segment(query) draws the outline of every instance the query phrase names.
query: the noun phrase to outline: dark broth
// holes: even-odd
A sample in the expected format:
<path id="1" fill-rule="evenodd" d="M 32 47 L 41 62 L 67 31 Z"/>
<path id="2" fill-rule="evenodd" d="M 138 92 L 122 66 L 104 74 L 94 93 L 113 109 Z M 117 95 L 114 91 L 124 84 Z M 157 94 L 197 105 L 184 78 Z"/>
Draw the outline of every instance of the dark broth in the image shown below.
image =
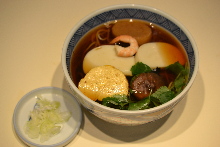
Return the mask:
<path id="1" fill-rule="evenodd" d="M 100 25 L 96 27 L 90 31 L 82 38 L 80 40 L 76 46 L 72 54 L 70 64 L 70 74 L 73 81 L 76 86 L 78 86 L 79 81 L 85 76 L 82 66 L 84 57 L 85 57 L 86 53 L 97 46 L 94 45 L 89 48 L 88 47 L 93 43 L 95 39 L 94 38 L 97 32 L 98 31 L 103 29 L 111 32 L 111 29 L 114 24 L 114 23 L 110 24 L 107 28 L 105 24 Z M 161 27 L 158 26 L 149 22 L 138 20 L 132 20 L 137 22 L 143 23 L 151 27 L 152 31 L 152 38 L 150 42 L 165 42 L 171 44 L 175 46 L 182 51 L 186 60 L 184 61 L 188 61 L 187 58 L 186 54 L 183 47 L 180 42 L 176 39 L 177 38 Z M 114 37 L 110 34 L 108 37 L 108 41 L 102 41 L 100 45 L 105 45 L 109 44 L 109 40 L 111 41 Z M 130 21 L 127 19 L 125 20 L 118 20 L 116 23 L 120 21 Z"/>

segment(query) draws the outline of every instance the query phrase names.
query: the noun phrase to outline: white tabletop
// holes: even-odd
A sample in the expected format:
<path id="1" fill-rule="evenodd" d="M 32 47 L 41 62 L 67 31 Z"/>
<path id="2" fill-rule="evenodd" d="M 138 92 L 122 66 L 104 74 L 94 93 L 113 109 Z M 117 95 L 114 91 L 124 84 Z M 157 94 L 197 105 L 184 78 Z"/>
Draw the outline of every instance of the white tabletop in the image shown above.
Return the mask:
<path id="1" fill-rule="evenodd" d="M 18 138 L 13 128 L 12 121 L 13 112 L 16 105 L 23 95 L 32 90 L 40 87 L 49 86 L 59 87 L 71 92 L 64 77 L 61 64 L 61 54 L 64 41 L 72 27 L 81 19 L 92 12 L 103 7 L 115 4 L 132 3 L 145 5 L 154 7 L 167 13 L 174 17 L 187 27 L 194 38 L 198 46 L 200 61 L 200 68 L 196 79 L 191 89 L 185 98 L 176 108 L 171 114 L 155 122 L 144 125 L 133 127 L 126 127 L 110 124 L 94 116 L 83 108 L 84 118 L 81 128 L 78 134 L 71 143 L 66 146 L 71 147 L 131 147 L 136 146 L 141 147 L 145 146 L 152 147 L 217 147 L 220 145 L 219 141 L 220 129 L 220 100 L 219 93 L 220 70 L 219 66 L 220 60 L 220 44 L 219 46 L 220 21 L 219 17 L 220 11 L 220 1 L 216 0 L 152 0 L 148 1 L 140 0 L 112 0 L 108 1 L 94 0 L 68 0 L 64 1 L 56 0 L 33 1 L 27 0 L 18 1 L 14 0 L 1 0 L 0 5 L 0 65 L 1 69 L 0 76 L 0 97 L 1 101 L 0 114 L 0 147 L 19 147 L 26 146 Z"/>

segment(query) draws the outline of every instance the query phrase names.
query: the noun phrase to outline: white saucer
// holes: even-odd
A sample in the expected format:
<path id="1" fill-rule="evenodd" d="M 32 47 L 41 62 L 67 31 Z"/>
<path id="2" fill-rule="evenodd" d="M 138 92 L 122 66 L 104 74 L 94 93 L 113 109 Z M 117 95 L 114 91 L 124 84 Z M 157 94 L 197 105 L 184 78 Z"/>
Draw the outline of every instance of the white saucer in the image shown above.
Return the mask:
<path id="1" fill-rule="evenodd" d="M 66 91 L 62 89 L 54 87 L 43 87 L 34 90 L 30 92 L 23 96 L 16 106 L 14 112 L 13 119 L 13 123 L 15 131 L 21 140 L 25 142 L 26 144 L 30 146 L 47 147 L 51 147 L 57 146 L 55 147 L 63 146 L 69 143 L 77 134 L 80 128 L 82 120 L 82 113 L 80 105 L 73 95 Z M 60 111 L 68 111 L 72 113 L 72 117 L 70 118 L 68 122 L 64 123 L 63 127 L 60 133 L 52 137 L 47 141 L 41 143 L 39 139 L 32 139 L 27 136 L 24 131 L 24 127 L 25 123 L 29 120 L 30 117 L 30 113 L 33 109 L 36 102 L 36 97 L 37 95 L 41 95 L 42 97 L 46 99 L 55 101 L 59 101 L 61 105 L 60 109 L 62 110 Z"/>

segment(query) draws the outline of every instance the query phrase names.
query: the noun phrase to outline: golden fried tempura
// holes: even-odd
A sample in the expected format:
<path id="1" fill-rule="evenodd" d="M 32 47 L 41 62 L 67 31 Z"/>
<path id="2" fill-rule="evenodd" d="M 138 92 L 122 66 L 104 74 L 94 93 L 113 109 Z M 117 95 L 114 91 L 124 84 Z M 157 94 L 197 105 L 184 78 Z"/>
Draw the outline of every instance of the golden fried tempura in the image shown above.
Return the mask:
<path id="1" fill-rule="evenodd" d="M 85 95 L 91 99 L 95 101 L 97 100 L 102 101 L 102 99 L 108 97 L 112 96 L 116 94 L 123 94 L 127 95 L 128 93 L 128 82 L 124 74 L 119 70 L 112 66 L 108 65 L 106 65 L 102 66 L 96 67 L 90 70 L 83 79 L 80 80 L 78 87 L 81 92 Z"/>

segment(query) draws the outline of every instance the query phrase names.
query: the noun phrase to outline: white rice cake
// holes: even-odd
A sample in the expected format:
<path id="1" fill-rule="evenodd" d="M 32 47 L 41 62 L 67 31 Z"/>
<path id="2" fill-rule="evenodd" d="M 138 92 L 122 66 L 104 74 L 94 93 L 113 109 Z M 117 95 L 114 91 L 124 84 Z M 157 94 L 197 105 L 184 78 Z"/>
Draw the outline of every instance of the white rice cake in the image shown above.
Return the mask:
<path id="1" fill-rule="evenodd" d="M 151 43 L 148 43 L 144 44 L 139 47 L 138 51 L 135 56 L 135 63 L 137 62 L 141 62 L 147 65 L 151 68 L 153 69 L 159 67 L 165 67 L 178 61 L 180 62 L 180 64 L 184 65 L 186 61 L 183 54 L 179 49 L 172 45 L 167 43 L 159 42 L 155 42 Z"/>
<path id="2" fill-rule="evenodd" d="M 131 57 L 121 57 L 117 56 L 114 45 L 102 45 L 102 46 L 95 48 L 88 52 L 85 57 L 83 63 L 83 67 L 84 73 L 88 73 L 92 68 L 105 65 L 109 65 L 113 66 L 123 72 L 126 76 L 130 76 L 132 75 L 130 70 L 133 65 L 135 64 L 135 60 L 133 56 Z"/>

